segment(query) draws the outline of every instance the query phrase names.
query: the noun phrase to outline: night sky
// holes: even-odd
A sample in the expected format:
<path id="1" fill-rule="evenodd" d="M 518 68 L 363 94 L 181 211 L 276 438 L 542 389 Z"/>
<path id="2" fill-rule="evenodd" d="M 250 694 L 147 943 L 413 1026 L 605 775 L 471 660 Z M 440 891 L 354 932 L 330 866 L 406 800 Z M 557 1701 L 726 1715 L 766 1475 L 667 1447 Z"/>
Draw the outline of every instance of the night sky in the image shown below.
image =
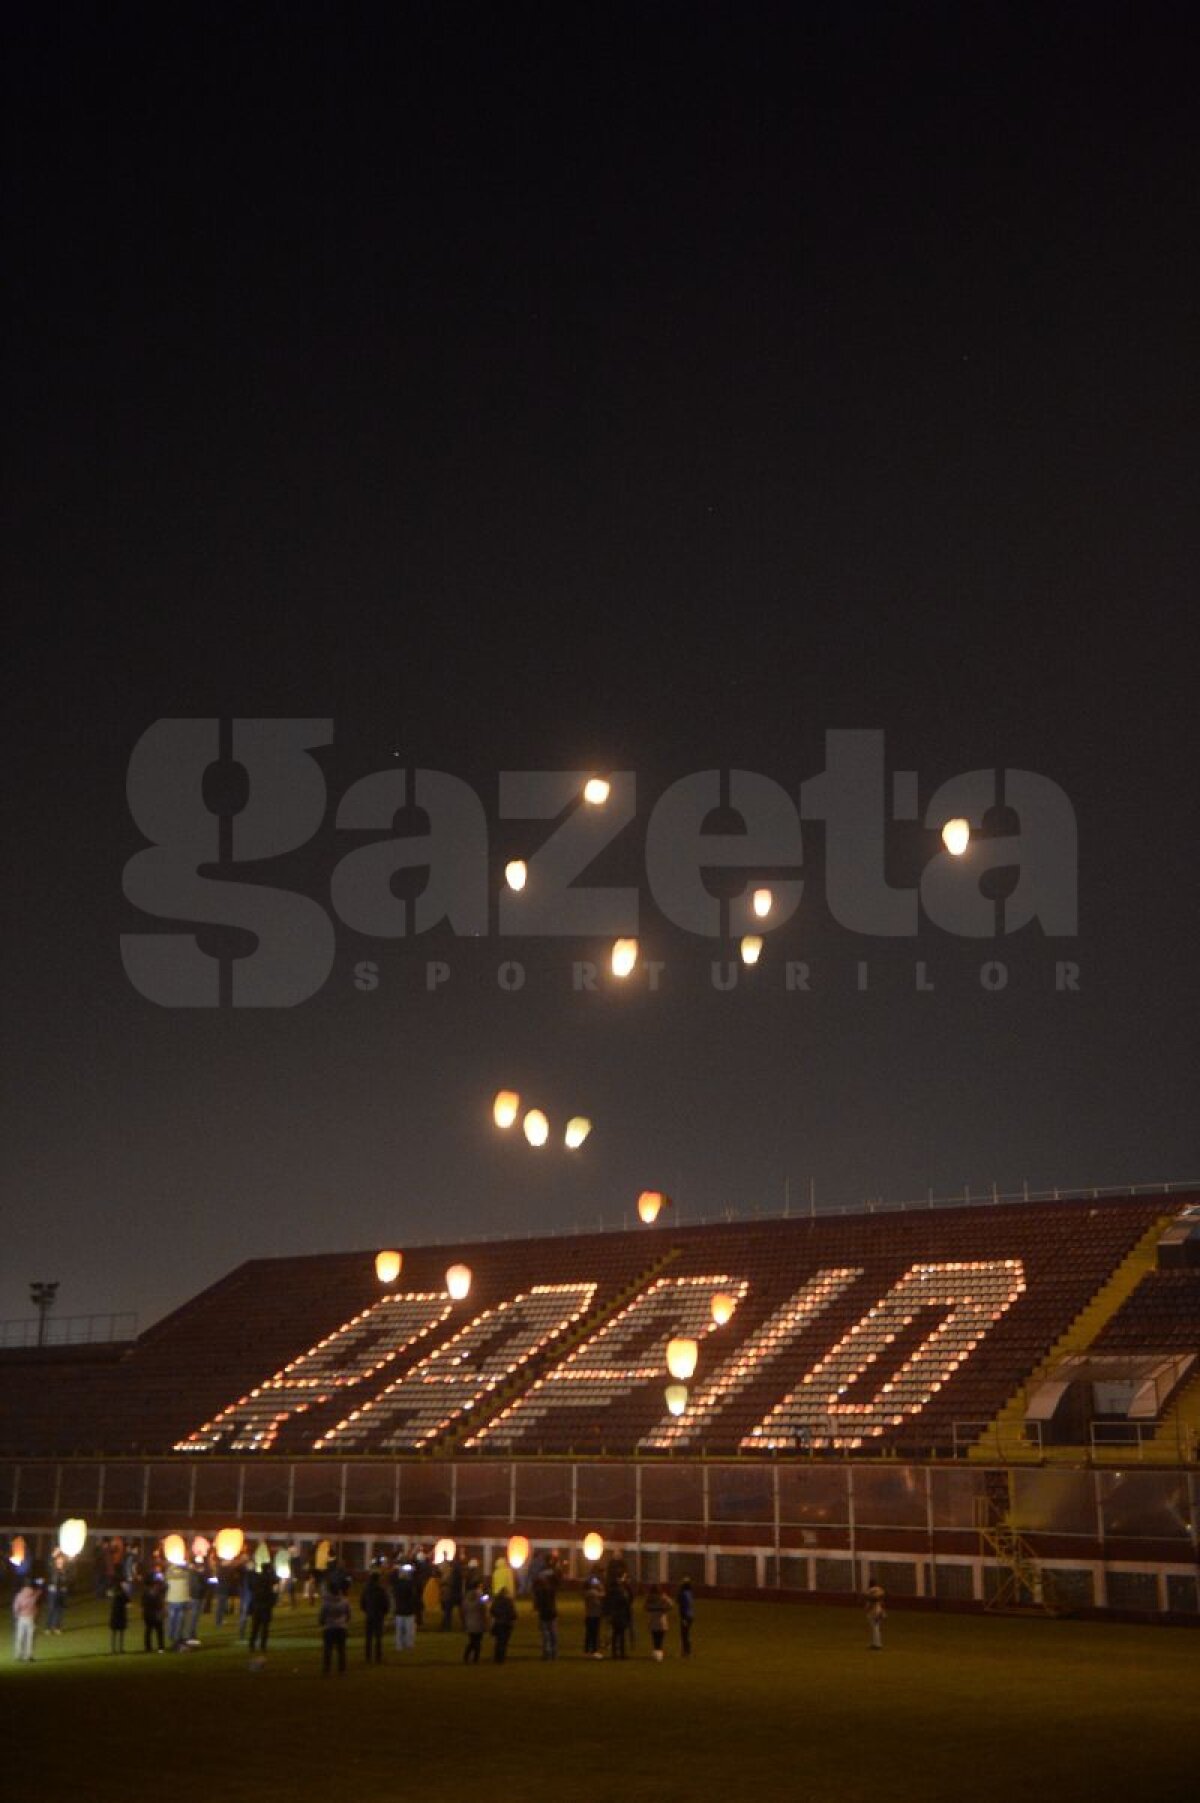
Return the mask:
<path id="1" fill-rule="evenodd" d="M 646 1184 L 672 1190 L 684 1220 L 719 1212 L 856 1204 L 866 1198 L 1196 1178 L 1195 772 L 1200 160 L 1187 6 L 643 5 L 639 7 L 31 8 L 9 15 L 5 56 L 7 834 L 3 1317 L 27 1314 L 30 1278 L 61 1280 L 60 1313 L 137 1309 L 143 1326 L 248 1256 L 618 1224 Z M 735 994 L 713 992 L 708 963 L 730 953 L 664 922 L 642 886 L 642 944 L 667 965 L 660 987 L 572 994 L 570 961 L 604 945 L 429 934 L 385 943 L 339 926 L 334 974 L 293 1010 L 157 1008 L 123 973 L 120 934 L 169 930 L 124 899 L 122 871 L 144 844 L 125 802 L 130 752 L 154 720 L 332 717 L 326 824 L 307 848 L 259 875 L 328 903 L 332 869 L 354 839 L 331 824 L 338 797 L 372 770 L 428 767 L 471 781 L 491 820 L 492 878 L 547 830 L 497 819 L 501 770 L 633 769 L 639 814 L 588 880 L 637 884 L 647 817 L 671 781 L 703 768 L 761 770 L 792 792 L 823 769 L 829 729 L 883 730 L 889 768 L 918 771 L 922 808 L 941 781 L 977 767 L 1035 770 L 1063 788 L 1079 820 L 1079 936 L 963 941 L 924 921 L 917 941 L 856 937 L 824 905 L 822 827 L 806 823 L 803 904 Z M 496 1135 L 488 1104 L 500 1085 L 597 1126 L 577 1158 Z M 913 883 L 937 835 L 898 823 L 888 844 L 891 880 Z M 812 994 L 784 991 L 783 959 L 810 961 Z M 201 947 L 233 958 L 253 943 L 210 926 Z M 1080 963 L 1080 994 L 1054 992 L 1058 958 Z M 497 965 L 523 960 L 525 989 L 501 993 Z M 986 958 L 1007 962 L 1005 993 L 980 988 Z M 425 960 L 447 961 L 451 981 L 427 995 Z"/>

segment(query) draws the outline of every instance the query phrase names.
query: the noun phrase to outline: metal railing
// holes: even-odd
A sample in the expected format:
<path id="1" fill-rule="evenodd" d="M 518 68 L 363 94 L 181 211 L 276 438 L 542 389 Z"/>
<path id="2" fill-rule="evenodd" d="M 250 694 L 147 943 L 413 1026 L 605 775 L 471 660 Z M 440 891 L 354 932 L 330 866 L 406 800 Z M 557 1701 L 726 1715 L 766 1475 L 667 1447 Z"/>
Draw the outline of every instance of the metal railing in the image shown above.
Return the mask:
<path id="1" fill-rule="evenodd" d="M 0 1348 L 47 1347 L 129 1341 L 137 1336 L 137 1314 L 133 1312 L 50 1317 L 43 1324 L 39 1317 L 15 1318 L 0 1321 Z"/>

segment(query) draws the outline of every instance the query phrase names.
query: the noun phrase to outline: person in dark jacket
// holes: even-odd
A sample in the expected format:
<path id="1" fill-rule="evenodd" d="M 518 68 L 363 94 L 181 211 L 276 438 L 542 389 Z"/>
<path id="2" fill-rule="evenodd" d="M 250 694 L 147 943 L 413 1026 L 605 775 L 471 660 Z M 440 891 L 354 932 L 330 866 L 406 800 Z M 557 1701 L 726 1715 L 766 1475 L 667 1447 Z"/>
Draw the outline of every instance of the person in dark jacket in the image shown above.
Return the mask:
<path id="1" fill-rule="evenodd" d="M 265 1655 L 267 1648 L 272 1617 L 278 1591 L 279 1580 L 273 1566 L 268 1563 L 259 1568 L 252 1582 L 250 1618 L 250 1653 L 258 1651 Z"/>
<path id="2" fill-rule="evenodd" d="M 516 1621 L 515 1604 L 506 1589 L 500 1589 L 491 1603 L 492 1633 L 494 1641 L 494 1662 L 501 1663 L 506 1661 L 508 1644 Z"/>
<path id="3" fill-rule="evenodd" d="M 468 1588 L 462 1604 L 463 1623 L 467 1638 L 462 1662 L 479 1664 L 480 1660 L 482 1639 L 487 1626 L 487 1602 L 478 1583 L 473 1581 Z"/>
<path id="4" fill-rule="evenodd" d="M 141 1596 L 141 1608 L 144 1632 L 144 1651 L 149 1654 L 153 1649 L 160 1653 L 165 1650 L 163 1628 L 165 1608 L 165 1587 L 161 1576 L 156 1573 L 144 1579 Z"/>
<path id="5" fill-rule="evenodd" d="M 607 1605 L 611 1634 L 612 1658 L 622 1660 L 626 1658 L 626 1638 L 632 1626 L 632 1587 L 627 1577 L 623 1577 L 608 1593 Z"/>
<path id="6" fill-rule="evenodd" d="M 68 1563 L 61 1551 L 56 1551 L 51 1561 L 45 1591 L 48 1604 L 46 1633 L 59 1635 L 63 1633 L 63 1620 L 67 1604 L 69 1578 Z"/>
<path id="7" fill-rule="evenodd" d="M 368 1575 L 360 1597 L 360 1607 L 365 1617 L 365 1657 L 367 1662 L 382 1663 L 382 1651 L 383 1629 L 389 1606 L 389 1598 L 378 1569 L 373 1569 Z"/>
<path id="8" fill-rule="evenodd" d="M 346 1670 L 346 1644 L 351 1615 L 351 1608 L 346 1591 L 340 1585 L 325 1590 L 318 1616 L 318 1624 L 322 1631 L 323 1642 L 322 1665 L 322 1676 L 329 1676 L 333 1657 L 337 1656 L 339 1675 L 344 1675 Z"/>
<path id="9" fill-rule="evenodd" d="M 691 1635 L 694 1618 L 694 1600 L 691 1580 L 685 1577 L 680 1583 L 677 1593 L 677 1603 L 680 1630 L 682 1655 L 686 1658 L 691 1656 Z"/>
<path id="10" fill-rule="evenodd" d="M 128 1597 L 123 1584 L 118 1582 L 113 1584 L 109 1592 L 110 1604 L 109 1622 L 110 1632 L 110 1653 L 124 1653 L 124 1640 L 128 1618 Z"/>
<path id="11" fill-rule="evenodd" d="M 601 1658 L 599 1639 L 604 1607 L 604 1593 L 603 1586 L 597 1574 L 592 1572 L 585 1585 L 583 1595 L 584 1619 L 584 1657 Z"/>
<path id="12" fill-rule="evenodd" d="M 416 1635 L 417 1591 L 413 1564 L 406 1560 L 394 1568 L 390 1585 L 395 1621 L 395 1642 L 398 1652 L 414 1648 Z"/>
<path id="13" fill-rule="evenodd" d="M 557 1659 L 558 1642 L 557 1599 L 560 1577 L 556 1558 L 551 1554 L 538 1574 L 533 1586 L 533 1598 L 541 1632 L 543 1661 Z"/>

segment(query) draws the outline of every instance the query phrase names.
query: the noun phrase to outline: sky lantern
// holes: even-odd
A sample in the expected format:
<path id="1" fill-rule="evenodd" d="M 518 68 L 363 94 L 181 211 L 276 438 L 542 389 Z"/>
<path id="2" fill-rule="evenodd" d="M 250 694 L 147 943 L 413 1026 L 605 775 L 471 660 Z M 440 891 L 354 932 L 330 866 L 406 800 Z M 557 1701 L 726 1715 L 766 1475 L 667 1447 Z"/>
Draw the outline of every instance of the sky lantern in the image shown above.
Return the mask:
<path id="1" fill-rule="evenodd" d="M 239 1527 L 227 1527 L 218 1532 L 215 1544 L 218 1559 L 224 1562 L 231 1562 L 239 1556 L 244 1547 L 244 1533 Z"/>
<path id="2" fill-rule="evenodd" d="M 471 1289 L 472 1275 L 470 1268 L 464 1264 L 455 1264 L 447 1269 L 445 1277 L 446 1289 L 452 1300 L 457 1301 L 465 1299 Z"/>
<path id="3" fill-rule="evenodd" d="M 754 915 L 760 919 L 765 919 L 771 911 L 773 904 L 773 893 L 768 887 L 760 887 L 753 892 L 752 903 Z"/>
<path id="4" fill-rule="evenodd" d="M 63 1521 L 59 1529 L 58 1542 L 59 1549 L 67 1559 L 73 1559 L 79 1556 L 84 1549 L 87 1539 L 87 1522 L 80 1518 L 70 1518 Z"/>
<path id="5" fill-rule="evenodd" d="M 670 1206 L 670 1199 L 662 1192 L 646 1190 L 639 1194 L 637 1205 L 639 1217 L 644 1224 L 651 1225 L 656 1221 L 662 1210 Z"/>
<path id="6" fill-rule="evenodd" d="M 522 891 L 526 885 L 528 872 L 526 862 L 521 859 L 512 859 L 505 866 L 505 880 L 509 888 L 516 892 Z"/>
<path id="7" fill-rule="evenodd" d="M 436 1542 L 433 1551 L 433 1561 L 435 1565 L 453 1562 L 457 1551 L 456 1541 L 452 1538 L 444 1537 Z"/>
<path id="8" fill-rule="evenodd" d="M 619 938 L 614 943 L 611 955 L 611 967 L 613 975 L 619 978 L 626 978 L 631 974 L 637 962 L 639 947 L 636 938 Z"/>
<path id="9" fill-rule="evenodd" d="M 726 1293 L 717 1293 L 712 1297 L 711 1306 L 711 1312 L 714 1322 L 719 1326 L 725 1325 L 731 1319 L 735 1306 L 734 1299 Z"/>
<path id="10" fill-rule="evenodd" d="M 947 821 L 942 829 L 941 837 L 948 852 L 955 857 L 963 855 L 967 850 L 970 840 L 970 826 L 967 820 L 959 816 Z"/>
<path id="11" fill-rule="evenodd" d="M 568 1149 L 578 1149 L 584 1142 L 590 1133 L 592 1124 L 586 1117 L 576 1116 L 569 1120 L 565 1129 L 564 1142 Z"/>
<path id="12" fill-rule="evenodd" d="M 163 1555 L 168 1564 L 179 1565 L 187 1564 L 187 1552 L 186 1545 L 181 1535 L 177 1533 L 167 1535 L 163 1542 Z"/>
<path id="13" fill-rule="evenodd" d="M 24 1563 L 26 1556 L 26 1541 L 22 1535 L 18 1534 L 13 1536 L 10 1543 L 9 1561 L 14 1567 L 19 1567 Z"/>
<path id="14" fill-rule="evenodd" d="M 291 1577 L 291 1556 L 286 1548 L 282 1547 L 277 1550 L 274 1559 L 274 1567 L 276 1575 L 285 1584 Z"/>
<path id="15" fill-rule="evenodd" d="M 604 1539 L 598 1532 L 592 1531 L 585 1536 L 582 1542 L 582 1550 L 584 1558 L 590 1563 L 595 1564 L 602 1558 L 604 1550 Z"/>
<path id="16" fill-rule="evenodd" d="M 671 1415 L 675 1417 L 682 1416 L 686 1409 L 688 1400 L 688 1392 L 686 1386 L 682 1383 L 673 1383 L 665 1388 L 665 1396 L 668 1409 Z"/>
<path id="17" fill-rule="evenodd" d="M 531 1109 L 525 1114 L 523 1122 L 523 1133 L 528 1143 L 533 1147 L 543 1147 L 549 1138 L 549 1124 L 545 1113 L 539 1109 Z"/>
<path id="18" fill-rule="evenodd" d="M 667 1345 L 666 1354 L 667 1368 L 673 1378 L 683 1381 L 691 1378 L 695 1371 L 698 1357 L 698 1346 L 696 1340 L 683 1336 L 672 1339 Z"/>
<path id="19" fill-rule="evenodd" d="M 507 1544 L 506 1553 L 507 1563 L 514 1572 L 522 1568 L 528 1563 L 531 1552 L 530 1542 L 526 1536 L 517 1534 L 510 1537 Z"/>
<path id="20" fill-rule="evenodd" d="M 599 806 L 604 804 L 608 799 L 611 792 L 611 785 L 609 781 L 601 777 L 592 777 L 585 783 L 583 791 L 583 799 L 591 805 Z"/>
<path id="21" fill-rule="evenodd" d="M 197 1559 L 203 1559 L 207 1557 L 211 1547 L 211 1541 L 202 1534 L 198 1534 L 193 1537 L 191 1545 L 192 1556 Z"/>
<path id="22" fill-rule="evenodd" d="M 497 1127 L 503 1130 L 511 1128 L 517 1117 L 520 1104 L 520 1098 L 517 1092 L 502 1089 L 496 1094 L 493 1104 L 493 1119 Z"/>
<path id="23" fill-rule="evenodd" d="M 740 943 L 740 951 L 743 962 L 747 965 L 753 965 L 757 963 L 761 955 L 763 944 L 762 936 L 757 935 L 744 935 Z"/>
<path id="24" fill-rule="evenodd" d="M 378 1251 L 375 1261 L 375 1269 L 378 1280 L 385 1285 L 393 1283 L 399 1276 L 402 1268 L 403 1257 L 400 1251 L 390 1249 Z"/>
<path id="25" fill-rule="evenodd" d="M 254 1550 L 253 1561 L 257 1570 L 261 1570 L 271 1564 L 271 1555 L 268 1542 L 261 1537 Z"/>

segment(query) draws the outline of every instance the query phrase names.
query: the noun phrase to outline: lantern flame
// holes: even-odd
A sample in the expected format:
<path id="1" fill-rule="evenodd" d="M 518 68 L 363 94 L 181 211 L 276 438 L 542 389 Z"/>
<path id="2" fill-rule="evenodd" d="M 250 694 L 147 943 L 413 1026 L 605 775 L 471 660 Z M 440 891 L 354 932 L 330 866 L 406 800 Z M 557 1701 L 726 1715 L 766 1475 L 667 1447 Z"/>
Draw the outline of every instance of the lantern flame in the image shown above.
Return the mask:
<path id="1" fill-rule="evenodd" d="M 433 1551 L 433 1563 L 436 1565 L 453 1562 L 457 1551 L 456 1541 L 452 1538 L 444 1537 L 436 1542 Z"/>
<path id="2" fill-rule="evenodd" d="M 663 1208 L 668 1206 L 668 1199 L 663 1193 L 647 1190 L 640 1193 L 637 1204 L 638 1214 L 643 1223 L 649 1225 L 655 1222 Z"/>
<path id="3" fill-rule="evenodd" d="M 614 943 L 611 955 L 611 967 L 613 975 L 623 979 L 631 974 L 637 962 L 639 949 L 638 942 L 635 938 L 619 938 Z"/>
<path id="4" fill-rule="evenodd" d="M 506 1551 L 507 1562 L 514 1572 L 527 1565 L 531 1552 L 530 1542 L 526 1536 L 517 1533 L 509 1538 Z"/>
<path id="5" fill-rule="evenodd" d="M 446 1289 L 452 1300 L 457 1301 L 465 1299 L 471 1289 L 472 1275 L 470 1268 L 463 1264 L 455 1264 L 447 1269 L 445 1277 Z"/>
<path id="6" fill-rule="evenodd" d="M 567 1148 L 576 1149 L 582 1145 L 590 1133 L 592 1124 L 586 1117 L 578 1116 L 569 1120 L 565 1129 L 564 1142 Z"/>
<path id="7" fill-rule="evenodd" d="M 740 951 L 743 962 L 747 965 L 753 965 L 758 962 L 763 948 L 763 941 L 760 935 L 745 935 L 740 942 Z"/>
<path id="8" fill-rule="evenodd" d="M 519 1110 L 520 1100 L 518 1093 L 503 1089 L 496 1093 L 493 1104 L 493 1119 L 496 1127 L 506 1130 L 514 1124 Z"/>
<path id="9" fill-rule="evenodd" d="M 521 859 L 512 859 L 505 866 L 505 880 L 509 888 L 515 892 L 520 892 L 525 888 L 528 874 L 526 862 Z"/>
<path id="10" fill-rule="evenodd" d="M 734 1299 L 726 1293 L 717 1293 L 712 1297 L 711 1308 L 712 1318 L 719 1327 L 728 1323 L 734 1313 L 735 1305 Z"/>
<path id="11" fill-rule="evenodd" d="M 27 1551 L 26 1542 L 22 1535 L 18 1534 L 12 1537 L 10 1544 L 9 1561 L 13 1566 L 18 1567 L 24 1563 Z"/>
<path id="12" fill-rule="evenodd" d="M 967 850 L 970 840 L 970 826 L 967 820 L 959 816 L 946 822 L 942 829 L 941 837 L 948 852 L 955 857 L 963 855 Z"/>
<path id="13" fill-rule="evenodd" d="M 549 1138 L 549 1124 L 546 1115 L 540 1109 L 532 1109 L 526 1113 L 523 1122 L 523 1133 L 531 1147 L 543 1147 Z"/>
<path id="14" fill-rule="evenodd" d="M 67 1559 L 74 1559 L 81 1554 L 86 1544 L 87 1536 L 87 1523 L 81 1518 L 70 1518 L 63 1521 L 59 1530 L 58 1543 L 59 1549 Z"/>
<path id="15" fill-rule="evenodd" d="M 582 1542 L 582 1550 L 584 1558 L 590 1563 L 595 1564 L 602 1558 L 604 1550 L 604 1539 L 598 1532 L 592 1531 L 585 1536 Z"/>
<path id="16" fill-rule="evenodd" d="M 375 1269 L 378 1280 L 385 1285 L 391 1284 L 399 1277 L 403 1262 L 402 1254 L 396 1250 L 381 1250 L 377 1255 L 375 1261 Z"/>
<path id="17" fill-rule="evenodd" d="M 773 906 L 773 892 L 768 888 L 762 887 L 754 890 L 752 900 L 753 912 L 757 918 L 763 919 L 769 915 Z"/>
<path id="18" fill-rule="evenodd" d="M 698 1345 L 694 1339 L 682 1336 L 673 1339 L 668 1343 L 666 1354 L 667 1369 L 673 1378 L 683 1381 L 691 1378 L 695 1372 L 698 1355 Z"/>
<path id="19" fill-rule="evenodd" d="M 606 779 L 598 777 L 593 777 L 586 782 L 583 791 L 583 800 L 592 805 L 603 805 L 608 799 L 611 792 L 611 783 Z"/>
<path id="20" fill-rule="evenodd" d="M 686 1409 L 688 1400 L 688 1392 L 686 1386 L 681 1383 L 675 1383 L 666 1387 L 665 1394 L 668 1409 L 671 1415 L 677 1417 L 682 1416 Z"/>
<path id="21" fill-rule="evenodd" d="M 229 1527 L 219 1530 L 216 1539 L 216 1550 L 218 1559 L 224 1562 L 231 1562 L 239 1556 L 244 1546 L 244 1533 L 239 1527 Z"/>

